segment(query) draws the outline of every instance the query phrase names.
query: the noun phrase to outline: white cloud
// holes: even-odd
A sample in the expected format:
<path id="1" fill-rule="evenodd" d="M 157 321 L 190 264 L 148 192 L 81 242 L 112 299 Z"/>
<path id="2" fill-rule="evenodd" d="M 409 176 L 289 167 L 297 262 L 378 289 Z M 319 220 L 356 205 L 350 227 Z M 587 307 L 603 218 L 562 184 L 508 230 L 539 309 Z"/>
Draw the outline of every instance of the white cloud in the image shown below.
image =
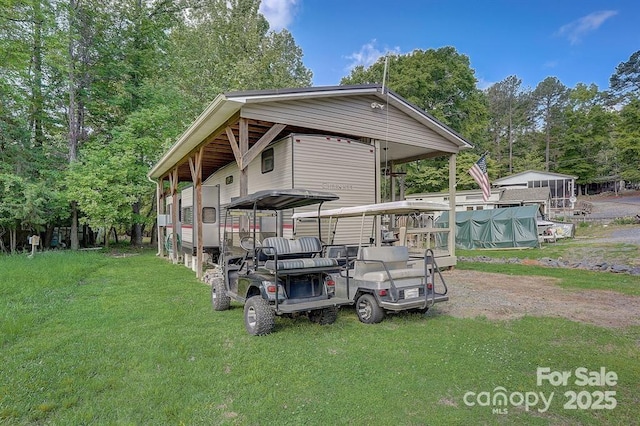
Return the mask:
<path id="1" fill-rule="evenodd" d="M 262 0 L 261 2 L 259 11 L 263 14 L 269 23 L 271 29 L 278 31 L 287 27 L 293 20 L 298 2 L 298 0 Z"/>
<path id="2" fill-rule="evenodd" d="M 379 58 L 388 54 L 388 53 L 395 54 L 400 54 L 400 47 L 380 49 L 377 46 L 377 40 L 373 39 L 372 41 L 361 46 L 360 50 L 345 57 L 352 61 L 345 69 L 350 72 L 357 66 L 361 65 L 366 68 L 374 64 Z"/>
<path id="3" fill-rule="evenodd" d="M 569 38 L 568 39 L 572 45 L 579 43 L 585 35 L 596 30 L 608 19 L 616 15 L 619 12 L 612 10 L 605 10 L 592 13 L 567 24 L 562 26 L 558 31 L 558 35 Z"/>
<path id="4" fill-rule="evenodd" d="M 478 89 L 483 91 L 486 90 L 495 84 L 497 82 L 489 81 L 488 81 L 483 78 L 478 78 L 477 85 Z"/>

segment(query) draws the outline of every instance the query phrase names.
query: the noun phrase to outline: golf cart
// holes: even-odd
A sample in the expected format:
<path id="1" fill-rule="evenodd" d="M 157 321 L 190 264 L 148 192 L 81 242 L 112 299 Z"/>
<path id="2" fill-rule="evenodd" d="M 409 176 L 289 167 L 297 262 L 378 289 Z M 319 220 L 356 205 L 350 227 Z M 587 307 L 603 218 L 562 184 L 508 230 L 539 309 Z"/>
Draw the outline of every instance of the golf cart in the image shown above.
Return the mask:
<path id="1" fill-rule="evenodd" d="M 283 211 L 313 205 L 321 206 L 323 202 L 337 200 L 336 194 L 298 189 L 282 190 L 266 190 L 233 200 L 226 207 L 222 248 L 219 264 L 223 267 L 222 277 L 214 278 L 211 294 L 213 309 L 219 311 L 229 309 L 231 299 L 244 304 L 244 319 L 247 332 L 253 335 L 264 335 L 273 331 L 275 316 L 307 315 L 311 321 L 320 324 L 330 324 L 336 321 L 338 305 L 347 304 L 349 300 L 336 297 L 332 275 L 340 270 L 337 260 L 321 256 L 324 247 L 317 237 L 303 237 L 296 239 L 283 238 Z"/>
<path id="2" fill-rule="evenodd" d="M 426 248 L 415 246 L 409 249 L 392 230 L 373 231 L 380 236 L 376 245 L 376 234 L 364 236 L 365 219 L 374 224 L 373 229 L 377 228 L 371 217 L 397 218 L 405 217 L 405 224 L 408 220 L 421 221 L 427 214 L 450 209 L 447 204 L 419 201 L 398 201 L 392 202 L 350 207 L 314 212 L 297 213 L 293 215 L 294 220 L 300 221 L 328 219 L 330 233 L 335 236 L 340 218 L 355 217 L 362 217 L 359 245 L 331 244 L 333 239 L 329 238 L 325 249 L 327 257 L 337 259 L 342 268 L 331 273 L 331 278 L 335 282 L 336 296 L 347 299 L 356 306 L 356 312 L 361 322 L 369 324 L 381 322 L 387 312 L 412 311 L 424 313 L 436 303 L 443 302 L 448 300 L 446 283 L 437 265 L 433 249 L 428 243 Z M 433 227 L 426 230 L 437 235 L 433 241 L 436 246 L 443 241 Z M 333 219 L 335 221 L 333 231 L 331 231 Z"/>

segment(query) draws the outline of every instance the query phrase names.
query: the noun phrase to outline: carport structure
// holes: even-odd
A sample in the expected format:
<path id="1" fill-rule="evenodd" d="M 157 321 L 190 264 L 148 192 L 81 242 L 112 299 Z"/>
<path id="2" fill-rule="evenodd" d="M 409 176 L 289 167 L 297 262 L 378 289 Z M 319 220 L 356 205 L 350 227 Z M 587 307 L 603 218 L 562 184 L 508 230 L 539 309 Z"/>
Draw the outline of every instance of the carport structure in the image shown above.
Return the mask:
<path id="1" fill-rule="evenodd" d="M 165 197 L 173 197 L 173 205 L 177 207 L 178 183 L 187 181 L 193 183 L 195 206 L 202 205 L 201 187 L 204 180 L 216 171 L 232 162 L 236 163 L 240 171 L 239 196 L 247 195 L 248 188 L 247 166 L 272 142 L 292 133 L 324 135 L 348 138 L 371 144 L 375 150 L 377 183 L 376 200 L 381 201 L 381 180 L 388 177 L 393 195 L 395 165 L 417 160 L 445 156 L 449 157 L 449 181 L 450 203 L 455 203 L 455 185 L 456 153 L 471 146 L 463 137 L 424 111 L 380 85 L 356 85 L 235 92 L 218 95 L 153 167 L 147 176 L 156 181 L 158 214 L 164 214 Z M 201 213 L 197 207 L 194 211 L 194 226 L 197 243 L 196 254 L 196 273 L 200 276 L 202 272 L 203 246 Z M 449 232 L 449 247 L 451 252 L 445 264 L 455 264 L 453 232 Z M 158 225 L 158 249 L 160 256 L 164 254 L 162 241 L 163 229 Z M 172 223 L 177 223 L 177 212 L 175 207 L 172 211 Z M 177 253 L 175 234 L 173 240 L 173 254 Z M 319 149 L 318 158 L 323 158 Z"/>

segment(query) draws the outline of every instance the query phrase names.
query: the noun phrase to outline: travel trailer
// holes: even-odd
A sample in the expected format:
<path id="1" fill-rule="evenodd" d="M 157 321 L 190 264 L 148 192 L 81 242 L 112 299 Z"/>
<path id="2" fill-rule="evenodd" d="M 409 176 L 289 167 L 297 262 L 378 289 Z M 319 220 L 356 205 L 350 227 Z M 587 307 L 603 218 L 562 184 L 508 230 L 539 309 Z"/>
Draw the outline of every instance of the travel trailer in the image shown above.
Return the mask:
<path id="1" fill-rule="evenodd" d="M 248 165 L 249 193 L 270 189 L 282 189 L 305 188 L 316 191 L 329 191 L 337 195 L 340 199 L 326 203 L 327 208 L 339 208 L 374 203 L 376 199 L 376 158 L 374 146 L 351 139 L 331 136 L 292 134 L 271 144 Z M 202 185 L 203 248 L 216 261 L 220 253 L 222 224 L 220 218 L 224 217 L 225 206 L 240 195 L 240 171 L 236 162 L 232 162 L 208 177 Z M 197 246 L 195 225 L 193 220 L 194 200 L 193 185 L 180 192 L 180 228 L 181 251 L 185 257 L 185 264 L 189 264 Z M 292 210 L 281 213 L 283 217 L 278 222 L 282 229 L 276 230 L 276 220 L 272 218 L 263 218 L 258 225 L 263 233 L 281 231 L 283 235 L 289 238 L 293 237 Z M 361 220 L 345 219 L 339 242 L 349 242 L 357 239 L 360 231 Z M 295 231 L 299 235 L 315 235 L 316 228 L 303 224 Z M 314 207 L 304 207 L 294 210 L 302 213 Z M 167 209 L 172 203 L 171 198 L 167 198 Z M 167 227 L 167 236 L 173 229 Z M 237 232 L 243 231 L 238 224 Z"/>

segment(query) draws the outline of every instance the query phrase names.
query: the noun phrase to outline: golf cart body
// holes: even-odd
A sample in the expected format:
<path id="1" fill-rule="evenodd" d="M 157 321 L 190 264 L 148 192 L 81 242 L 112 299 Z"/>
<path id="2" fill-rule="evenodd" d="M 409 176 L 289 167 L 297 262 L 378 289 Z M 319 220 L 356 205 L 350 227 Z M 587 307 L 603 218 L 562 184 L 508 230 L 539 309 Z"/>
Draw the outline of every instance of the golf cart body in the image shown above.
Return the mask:
<path id="1" fill-rule="evenodd" d="M 393 233 L 386 231 L 379 232 L 380 242 L 375 246 L 375 238 L 364 235 L 365 218 L 372 216 L 407 216 L 415 218 L 426 213 L 439 212 L 450 209 L 447 204 L 408 200 L 304 213 L 297 213 L 292 216 L 296 220 L 329 218 L 329 228 L 333 220 L 348 217 L 362 217 L 360 241 L 357 245 L 337 245 L 327 244 L 326 249 L 326 257 L 335 258 L 343 268 L 331 274 L 336 287 L 336 297 L 345 298 L 355 305 L 360 321 L 367 323 L 380 322 L 384 317 L 385 313 L 411 310 L 421 312 L 425 312 L 436 303 L 443 302 L 448 300 L 446 283 L 437 265 L 433 250 L 429 248 L 422 249 L 414 247 L 412 251 L 405 245 L 398 245 L 398 239 Z"/>
<path id="2" fill-rule="evenodd" d="M 220 262 L 223 272 L 222 277 L 215 280 L 212 286 L 212 302 L 215 310 L 228 310 L 230 299 L 245 304 L 245 326 L 251 335 L 269 334 L 274 328 L 274 315 L 307 314 L 312 321 L 322 324 L 330 324 L 336 320 L 338 305 L 349 303 L 348 299 L 336 298 L 332 275 L 340 270 L 337 259 L 322 257 L 323 246 L 317 237 L 302 237 L 294 240 L 282 237 L 282 211 L 312 205 L 321 206 L 323 202 L 339 199 L 335 194 L 299 189 L 266 190 L 233 200 L 226 207 L 223 246 Z"/>

